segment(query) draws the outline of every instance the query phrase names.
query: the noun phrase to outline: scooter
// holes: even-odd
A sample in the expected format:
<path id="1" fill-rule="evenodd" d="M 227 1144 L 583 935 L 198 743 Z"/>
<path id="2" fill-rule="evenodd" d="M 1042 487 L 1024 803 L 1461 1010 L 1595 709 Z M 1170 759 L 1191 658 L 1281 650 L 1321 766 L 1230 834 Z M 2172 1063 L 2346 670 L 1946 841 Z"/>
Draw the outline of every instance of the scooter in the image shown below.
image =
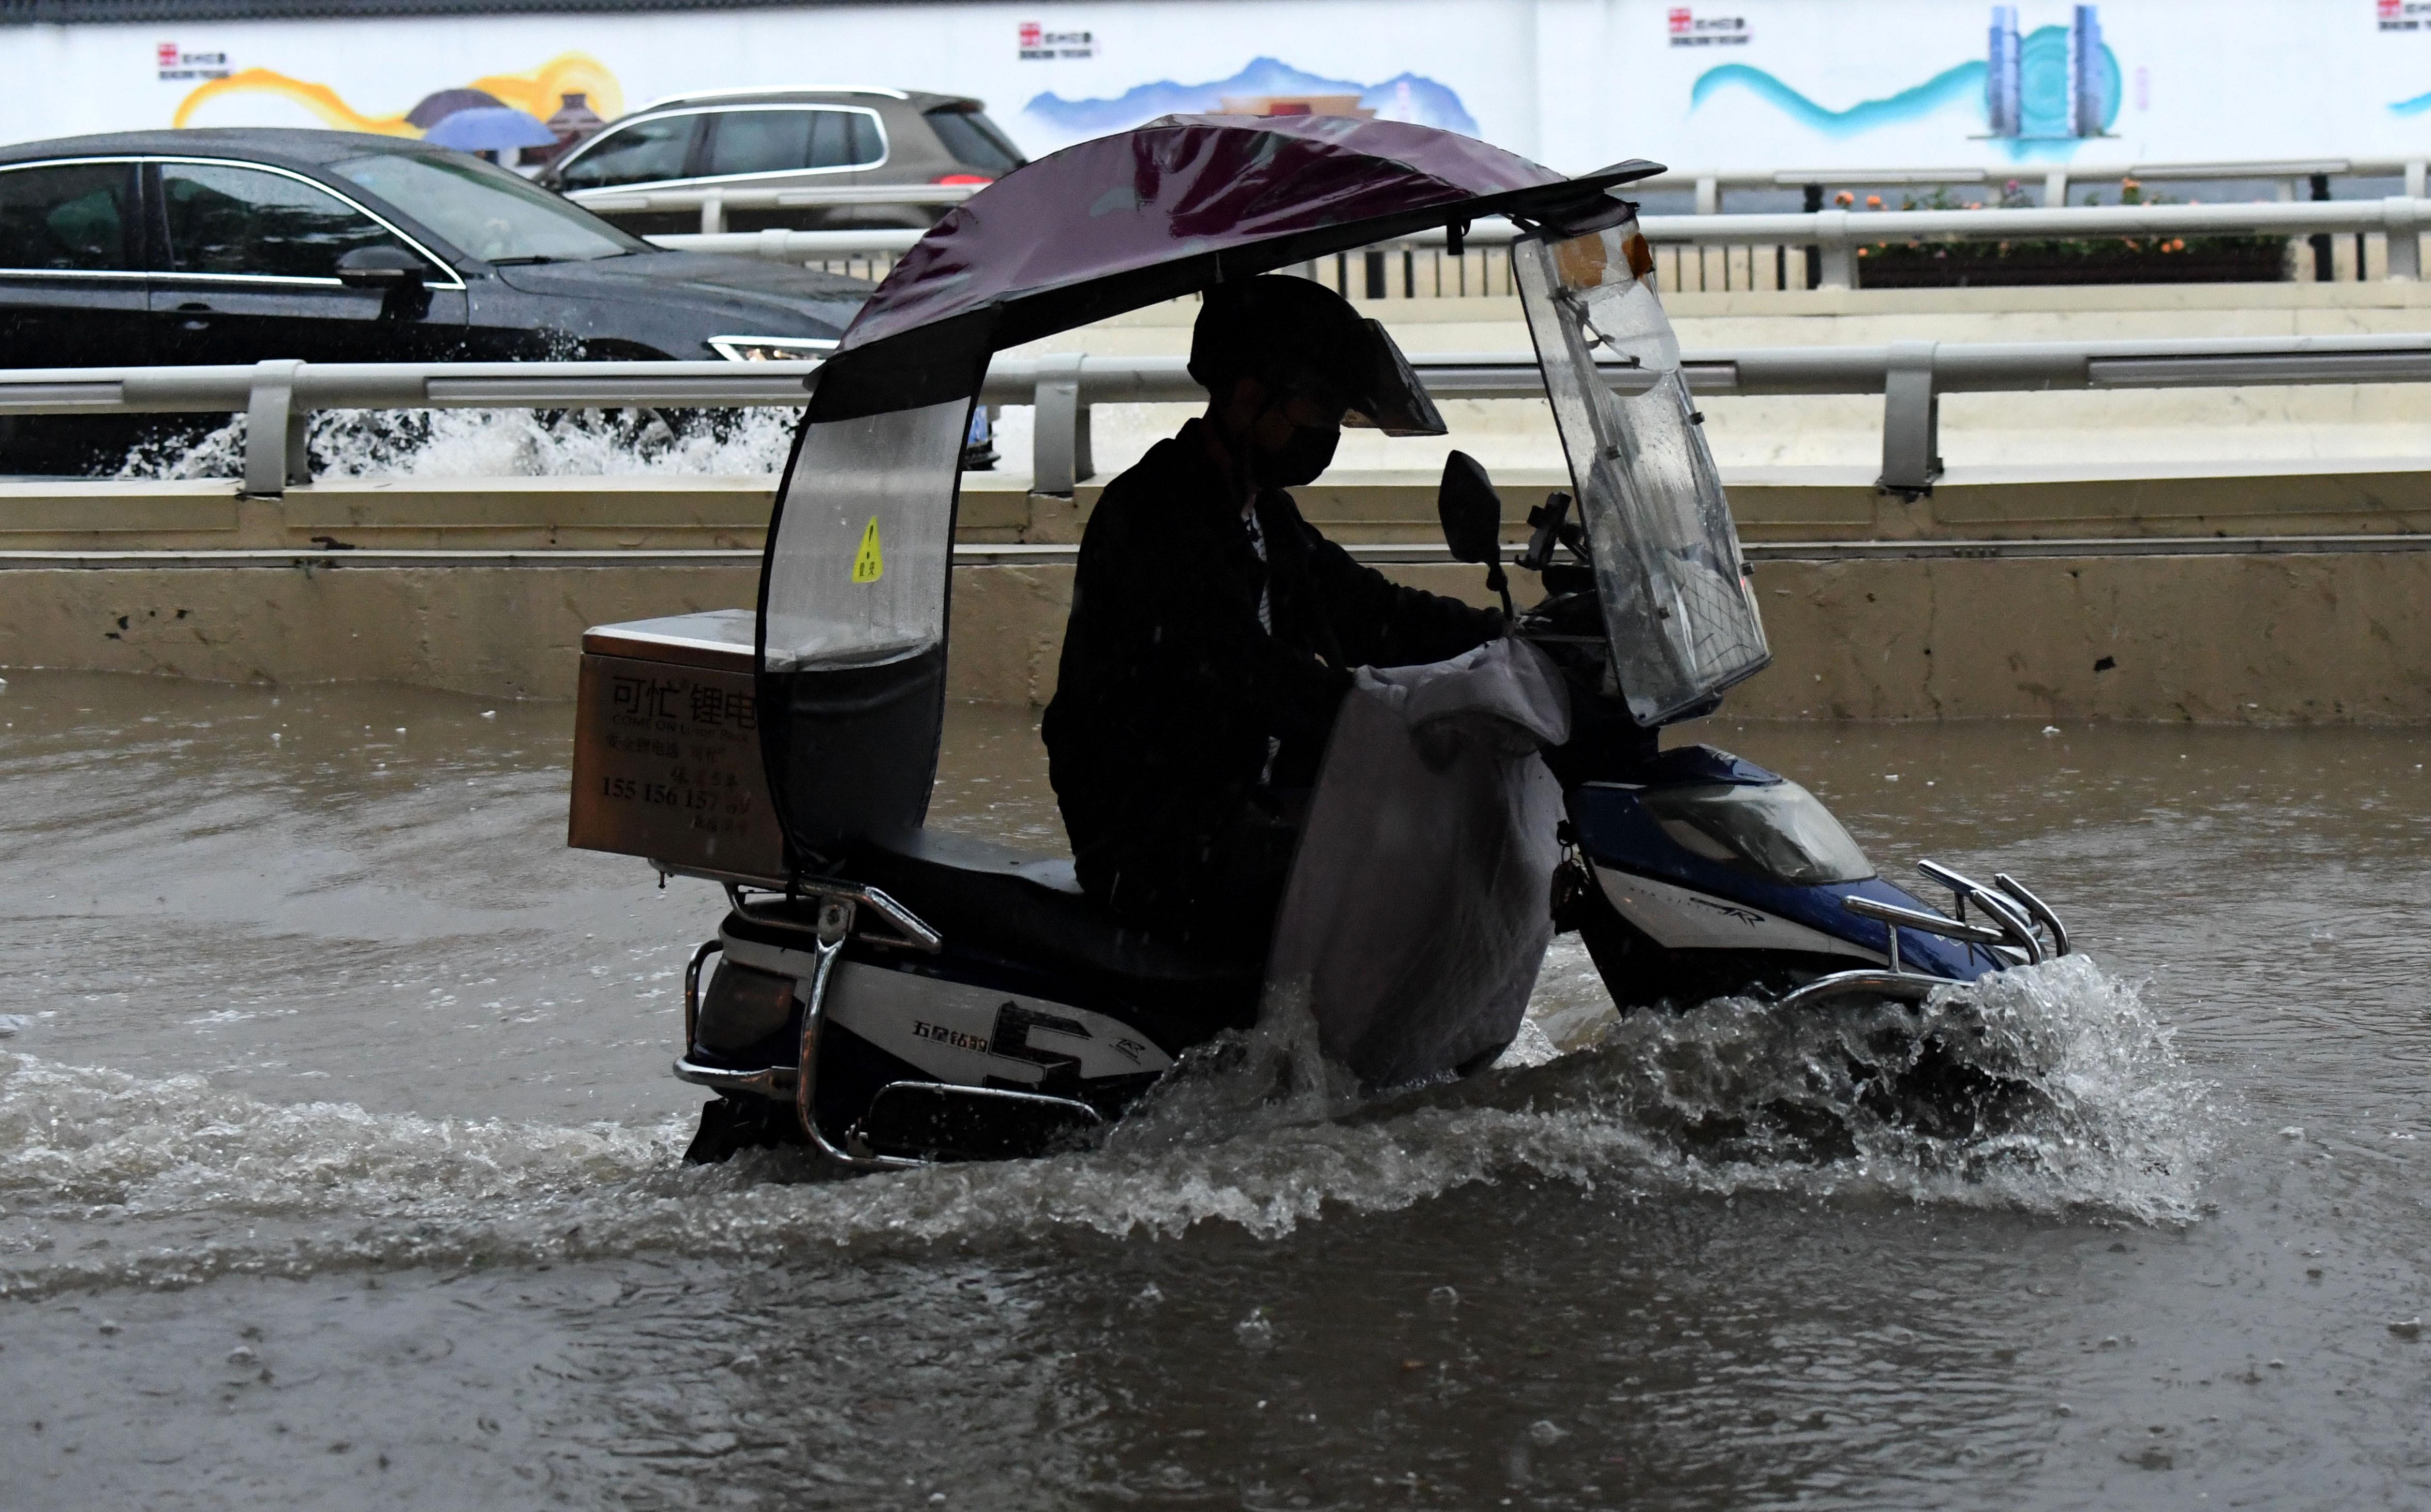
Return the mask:
<path id="1" fill-rule="evenodd" d="M 1570 689 L 1572 736 L 1544 757 L 1564 789 L 1554 927 L 1579 932 L 1621 1012 L 1677 1010 L 1733 996 L 1795 1014 L 1842 1000 L 1915 1004 L 2069 948 L 2057 915 L 2011 877 L 1986 885 L 1925 863 L 1955 901 L 1948 916 L 1883 879 L 1826 808 L 1798 784 L 1708 745 L 1662 746 L 1662 730 L 1704 714 L 1769 659 L 1735 535 L 1621 184 L 1662 170 L 1636 160 L 1570 179 L 1467 139 L 1400 123 L 1176 116 L 1039 160 L 972 197 L 907 253 L 819 373 L 770 530 L 758 612 L 602 628 L 587 637 L 572 839 L 725 884 L 731 912 L 686 966 L 679 1078 L 715 1092 L 687 1158 L 716 1162 L 750 1146 L 798 1142 L 856 1171 L 1035 1154 L 1089 1139 L 1199 1049 L 1256 1020 L 1263 964 L 1194 954 L 1124 928 L 1077 886 L 1070 864 L 921 827 L 941 723 L 956 466 L 991 351 L 1139 305 L 1441 224 L 1456 241 L 1480 215 L 1502 214 L 1522 230 L 1512 256 L 1575 486 L 1534 511 L 1520 565 L 1547 595 L 1507 622 L 1557 665 Z M 1481 467 L 1455 452 L 1438 495 L 1447 545 L 1511 604 L 1497 496 Z M 1380 326 L 1377 357 L 1417 383 Z M 1085 220 L 1089 236 L 1041 240 Z"/>

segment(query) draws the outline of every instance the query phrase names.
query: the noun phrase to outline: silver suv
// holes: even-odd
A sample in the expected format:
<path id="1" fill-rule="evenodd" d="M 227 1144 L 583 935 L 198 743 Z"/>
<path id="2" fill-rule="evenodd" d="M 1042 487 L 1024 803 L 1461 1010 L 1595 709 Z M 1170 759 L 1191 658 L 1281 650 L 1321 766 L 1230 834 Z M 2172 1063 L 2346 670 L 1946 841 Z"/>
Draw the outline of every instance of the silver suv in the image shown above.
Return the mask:
<path id="1" fill-rule="evenodd" d="M 983 112 L 983 102 L 966 97 L 871 88 L 720 90 L 659 100 L 616 121 L 548 165 L 538 181 L 581 203 L 647 191 L 826 186 L 871 188 L 986 183 L 1022 164 L 1026 159 Z M 724 224 L 730 230 L 864 227 L 927 227 L 942 214 L 942 207 L 862 202 L 846 208 L 727 208 Z M 619 225 L 644 235 L 697 230 L 701 221 L 697 210 L 634 211 L 600 205 Z"/>

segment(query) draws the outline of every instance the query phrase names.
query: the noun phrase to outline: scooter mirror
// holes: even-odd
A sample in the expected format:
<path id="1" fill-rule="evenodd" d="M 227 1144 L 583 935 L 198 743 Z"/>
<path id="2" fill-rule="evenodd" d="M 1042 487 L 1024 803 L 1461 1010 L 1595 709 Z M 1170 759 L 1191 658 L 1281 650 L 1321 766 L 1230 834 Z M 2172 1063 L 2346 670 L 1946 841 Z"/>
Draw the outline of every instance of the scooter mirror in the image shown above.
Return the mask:
<path id="1" fill-rule="evenodd" d="M 1454 560 L 1487 566 L 1487 588 L 1501 596 L 1506 623 L 1517 617 L 1501 563 L 1501 502 L 1483 465 L 1466 452 L 1454 450 L 1448 457 L 1438 493 L 1438 515 L 1445 540 Z"/>
<path id="2" fill-rule="evenodd" d="M 1460 562 L 1490 565 L 1500 564 L 1502 504 L 1483 465 L 1466 452 L 1453 450 L 1447 460 L 1438 492 L 1438 512 L 1443 535 L 1453 558 Z"/>

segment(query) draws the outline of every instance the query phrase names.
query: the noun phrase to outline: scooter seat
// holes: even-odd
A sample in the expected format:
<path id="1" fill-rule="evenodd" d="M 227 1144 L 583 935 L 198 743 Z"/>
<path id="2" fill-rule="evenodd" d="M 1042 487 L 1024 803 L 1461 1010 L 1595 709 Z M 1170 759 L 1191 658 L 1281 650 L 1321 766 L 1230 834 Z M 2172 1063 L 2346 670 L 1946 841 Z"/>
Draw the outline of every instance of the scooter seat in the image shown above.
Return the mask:
<path id="1" fill-rule="evenodd" d="M 1075 983 L 1158 1014 L 1174 1013 L 1194 1022 L 1183 1033 L 1204 1033 L 1253 1019 L 1264 962 L 1230 959 L 1178 948 L 1126 926 L 1080 889 L 1071 862 L 925 827 L 863 842 L 847 874 L 885 892 L 945 936 L 949 951 L 974 951 Z"/>

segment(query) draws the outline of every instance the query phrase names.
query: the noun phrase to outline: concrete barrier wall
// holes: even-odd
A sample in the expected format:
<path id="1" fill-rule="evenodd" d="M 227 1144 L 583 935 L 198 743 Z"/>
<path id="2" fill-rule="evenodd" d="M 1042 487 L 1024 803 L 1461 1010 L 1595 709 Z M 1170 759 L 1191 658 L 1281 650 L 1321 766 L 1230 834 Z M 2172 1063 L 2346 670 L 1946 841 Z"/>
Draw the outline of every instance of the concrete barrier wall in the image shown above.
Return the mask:
<path id="1" fill-rule="evenodd" d="M 2262 555 L 2134 555 L 1763 562 L 1756 574 L 1776 664 L 1730 696 L 1734 714 L 1830 718 L 2078 717 L 2239 723 L 2431 721 L 2431 550 Z M 0 567 L 0 665 L 156 673 L 229 681 L 395 680 L 504 698 L 570 698 L 580 635 L 589 625 L 752 602 L 757 566 L 747 560 L 684 566 L 640 557 L 628 565 L 450 565 Z M 1037 704 L 1050 697 L 1073 569 L 1048 563 L 956 568 L 951 688 L 957 697 Z M 1476 568 L 1420 564 L 1388 569 L 1404 581 L 1484 601 Z"/>
<path id="2" fill-rule="evenodd" d="M 2431 720 L 2431 441 L 2418 386 L 1952 396 L 1944 408 L 1943 451 L 1954 464 L 1929 498 L 1877 494 L 1879 398 L 1705 399 L 1743 536 L 1770 554 L 1757 575 L 1777 664 L 1730 697 L 1734 713 L 1795 717 L 2063 716 L 2238 722 Z M 240 498 L 232 482 L 0 483 L 0 664 L 159 673 L 228 680 L 391 680 L 501 697 L 570 697 L 580 633 L 589 625 L 752 601 L 772 478 L 329 480 L 272 500 Z M 2374 284 L 1686 294 L 1668 301 L 1688 346 L 2421 329 L 2431 284 Z M 957 697 L 1037 704 L 1050 696 L 1072 570 L 1066 564 L 997 563 L 957 568 L 952 684 Z M 1299 494 L 1307 515 L 1346 544 L 1435 542 L 1433 454 L 1353 436 L 1336 475 Z M 1540 404 L 1452 405 L 1455 436 L 1494 466 L 1515 539 L 1528 506 L 1566 481 Z M 967 547 L 1077 542 L 1103 479 L 1066 498 L 1031 495 L 1018 471 L 968 478 L 958 535 Z M 1375 305 L 1411 351 L 1514 351 L 1527 346 L 1516 300 L 1444 299 Z M 1170 354 L 1184 350 L 1195 306 L 1178 301 L 1065 334 L 1033 349 Z M 2366 535 L 2394 550 L 2188 555 L 2197 537 Z M 1100 411 L 1098 461 L 1119 464 L 1123 423 L 1146 436 L 1170 429 L 1171 406 Z M 1800 543 L 1959 543 L 1939 556 L 1848 558 Z M 1393 567 L 1405 580 L 1484 599 L 1472 568 Z M 2068 556 L 1970 556 L 1974 543 L 2108 542 Z"/>
<path id="3" fill-rule="evenodd" d="M 601 550 L 759 549 L 773 503 L 774 480 L 763 477 L 609 479 L 525 479 L 334 482 L 293 489 L 283 499 L 239 498 L 233 482 L 0 482 L 0 551 L 310 549 L 332 544 L 378 550 Z M 2431 455 L 2413 460 L 2236 461 L 1952 468 L 1929 497 L 1911 501 L 1876 491 L 1874 466 L 1793 466 L 1723 470 L 1740 532 L 1749 542 L 2117 538 L 2431 531 Z M 1338 472 L 1295 493 L 1311 522 L 1343 542 L 1430 543 L 1441 540 L 1434 501 L 1440 468 Z M 1032 495 L 1019 474 L 976 474 L 966 478 L 957 529 L 961 543 L 1077 543 L 1108 478 L 1089 479 L 1070 496 Z M 1526 510 L 1568 480 L 1558 463 L 1494 468 L 1506 505 L 1506 535 L 1524 539 Z"/>

